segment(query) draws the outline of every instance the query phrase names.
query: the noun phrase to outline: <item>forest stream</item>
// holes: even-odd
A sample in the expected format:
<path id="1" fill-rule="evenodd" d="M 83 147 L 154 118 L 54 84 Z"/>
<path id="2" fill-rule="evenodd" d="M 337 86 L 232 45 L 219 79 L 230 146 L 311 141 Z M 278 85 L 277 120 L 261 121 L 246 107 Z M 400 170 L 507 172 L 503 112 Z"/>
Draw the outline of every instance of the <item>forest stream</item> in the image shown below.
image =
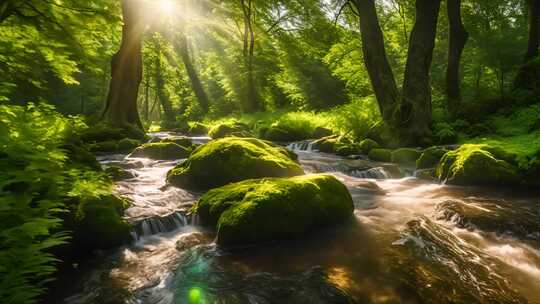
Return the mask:
<path id="1" fill-rule="evenodd" d="M 113 164 L 128 168 L 136 177 L 116 183 L 116 191 L 132 200 L 132 205 L 124 214 L 133 227 L 131 245 L 102 253 L 100 257 L 80 265 L 76 277 L 70 276 L 62 295 L 67 303 L 316 303 L 540 303 L 540 196 L 513 189 L 503 190 L 499 189 L 449 186 L 416 178 L 413 172 L 401 167 L 404 177 L 399 177 L 398 167 L 359 159 L 348 159 L 312 150 L 308 141 L 289 145 L 299 156 L 299 161 L 306 173 L 325 172 L 331 173 L 346 185 L 354 199 L 355 217 L 349 223 L 333 228 L 318 230 L 302 240 L 275 242 L 225 251 L 214 243 L 215 233 L 198 225 L 197 219 L 187 214 L 187 210 L 202 195 L 165 185 L 165 175 L 178 161 L 158 161 L 141 158 L 128 158 L 123 154 L 102 155 L 98 158 L 103 166 Z M 167 137 L 175 134 L 154 132 L 151 137 Z M 194 143 L 204 143 L 210 139 L 205 137 L 192 138 Z"/>

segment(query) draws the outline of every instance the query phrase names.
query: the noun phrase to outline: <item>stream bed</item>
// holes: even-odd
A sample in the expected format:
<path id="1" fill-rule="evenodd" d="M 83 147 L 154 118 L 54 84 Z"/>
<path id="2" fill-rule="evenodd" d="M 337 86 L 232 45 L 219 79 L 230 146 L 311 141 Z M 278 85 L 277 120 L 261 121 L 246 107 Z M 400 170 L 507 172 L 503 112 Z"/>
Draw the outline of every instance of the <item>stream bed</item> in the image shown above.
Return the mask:
<path id="1" fill-rule="evenodd" d="M 80 274 L 66 290 L 65 303 L 145 303 L 152 304 L 185 303 L 458 303 L 540 303 L 540 197 L 538 192 L 520 190 L 446 186 L 408 176 L 413 172 L 388 164 L 380 164 L 361 159 L 349 159 L 313 151 L 309 142 L 289 145 L 299 156 L 299 160 L 306 173 L 326 172 L 334 175 L 348 187 L 355 204 L 355 216 L 350 222 L 331 228 L 314 231 L 301 240 L 274 242 L 225 251 L 214 244 L 214 232 L 197 225 L 197 219 L 187 215 L 187 210 L 202 194 L 165 186 L 165 175 L 177 162 L 127 158 L 123 155 L 108 155 L 98 158 L 103 165 L 117 164 L 127 168 L 137 177 L 116 183 L 116 191 L 132 200 L 133 204 L 124 214 L 133 227 L 133 244 L 107 252 L 80 266 Z M 194 143 L 205 143 L 208 137 L 193 138 Z M 153 137 L 168 137 L 169 133 L 154 133 Z"/>

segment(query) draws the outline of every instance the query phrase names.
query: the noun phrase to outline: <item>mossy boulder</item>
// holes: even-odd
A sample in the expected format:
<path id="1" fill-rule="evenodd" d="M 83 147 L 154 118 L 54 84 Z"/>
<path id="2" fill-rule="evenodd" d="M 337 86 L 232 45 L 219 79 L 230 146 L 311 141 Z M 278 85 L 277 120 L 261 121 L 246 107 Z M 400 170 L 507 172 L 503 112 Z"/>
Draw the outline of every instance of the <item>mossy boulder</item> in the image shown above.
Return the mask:
<path id="1" fill-rule="evenodd" d="M 360 153 L 360 150 L 357 144 L 352 141 L 348 138 L 344 136 L 333 135 L 331 136 L 323 137 L 313 142 L 313 147 L 321 152 L 328 153 L 335 153 L 342 156 L 346 156 Z"/>
<path id="2" fill-rule="evenodd" d="M 380 148 L 380 145 L 375 141 L 371 139 L 366 139 L 362 141 L 361 141 L 359 145 L 359 148 L 362 153 L 367 155 L 372 150 L 378 148 Z"/>
<path id="3" fill-rule="evenodd" d="M 328 153 L 333 153 L 334 151 L 334 147 L 339 140 L 339 136 L 337 135 L 331 135 L 333 136 L 329 136 L 321 138 L 313 142 L 313 147 L 321 152 Z"/>
<path id="4" fill-rule="evenodd" d="M 391 162 L 392 158 L 392 151 L 388 149 L 384 149 L 378 148 L 377 149 L 373 149 L 369 152 L 368 157 L 370 160 L 382 162 Z"/>
<path id="5" fill-rule="evenodd" d="M 325 137 L 330 136 L 333 134 L 333 131 L 329 129 L 322 127 L 317 127 L 313 130 L 311 138 L 316 139 L 317 139 Z"/>
<path id="6" fill-rule="evenodd" d="M 158 143 L 151 143 L 145 144 L 135 149 L 129 156 L 132 157 L 142 157 L 159 160 L 171 160 L 178 159 L 187 158 L 191 152 L 189 148 L 184 147 L 172 142 L 160 142 Z"/>
<path id="7" fill-rule="evenodd" d="M 214 139 L 223 138 L 228 136 L 245 137 L 253 137 L 248 126 L 245 124 L 237 122 L 233 122 L 231 123 L 225 123 L 219 124 L 211 128 L 208 135 Z"/>
<path id="8" fill-rule="evenodd" d="M 192 139 L 186 136 L 172 136 L 174 137 L 170 137 L 164 138 L 156 142 L 171 142 L 179 145 L 185 147 L 190 147 L 192 144 Z"/>
<path id="9" fill-rule="evenodd" d="M 203 136 L 208 134 L 208 126 L 207 126 L 204 124 L 198 122 L 194 122 L 196 123 L 191 124 L 189 128 L 188 132 L 190 135 L 199 136 Z"/>
<path id="10" fill-rule="evenodd" d="M 287 125 L 278 123 L 275 123 L 265 129 L 262 135 L 264 139 L 277 142 L 288 142 L 299 141 L 309 139 L 312 135 L 310 131 L 306 129 L 299 128 L 295 128 Z"/>
<path id="11" fill-rule="evenodd" d="M 100 197 L 89 197 L 77 199 L 78 201 L 71 206 L 73 208 L 70 218 L 65 221 L 69 229 L 73 230 L 73 241 L 74 245 L 77 250 L 88 249 L 105 249 L 110 248 L 127 243 L 130 239 L 130 233 L 131 227 L 122 217 L 123 211 L 127 206 L 128 202 L 117 196 L 113 195 L 108 195 Z"/>
<path id="12" fill-rule="evenodd" d="M 136 139 L 124 138 L 118 141 L 118 150 L 121 151 L 125 152 L 130 151 L 136 148 L 141 145 L 141 141 Z"/>
<path id="13" fill-rule="evenodd" d="M 273 240 L 290 239 L 301 237 L 311 230 L 326 225 L 343 222 L 352 216 L 354 208 L 352 199 L 346 187 L 333 176 L 325 174 L 309 175 L 288 178 L 271 178 L 245 181 L 209 191 L 197 203 L 192 210 L 198 214 L 203 224 L 217 226 L 217 243 L 224 246 L 248 244 Z"/>
<path id="14" fill-rule="evenodd" d="M 105 169 L 105 172 L 112 180 L 117 181 L 129 179 L 136 177 L 137 176 L 133 173 L 129 171 L 118 166 L 110 166 Z"/>
<path id="15" fill-rule="evenodd" d="M 410 148 L 399 148 L 401 149 L 397 149 L 392 152 L 392 162 L 395 163 L 405 166 L 409 166 L 414 167 L 416 166 L 416 162 L 420 157 L 422 152 L 416 149 Z"/>
<path id="16" fill-rule="evenodd" d="M 448 151 L 447 149 L 436 147 L 430 147 L 422 152 L 422 153 L 416 162 L 416 168 L 417 170 L 422 169 L 435 168 L 439 163 L 441 159 Z"/>
<path id="17" fill-rule="evenodd" d="M 222 186 L 226 184 L 247 179 L 266 177 L 287 177 L 305 174 L 296 161 L 296 154 L 286 149 L 265 141 L 253 138 L 246 138 L 228 137 L 222 139 L 214 140 L 197 148 L 186 161 L 178 165 L 167 174 L 167 181 L 173 185 L 188 189 L 208 189 Z"/>
<path id="18" fill-rule="evenodd" d="M 86 143 L 93 143 L 109 141 L 118 141 L 125 138 L 137 139 L 142 140 L 146 139 L 146 135 L 143 131 L 138 128 L 134 126 L 128 125 L 126 127 L 122 128 L 115 127 L 104 123 L 100 123 L 87 130 L 85 130 L 81 136 L 81 139 Z"/>
<path id="19" fill-rule="evenodd" d="M 446 153 L 441 160 L 436 172 L 438 178 L 451 184 L 462 185 L 514 185 L 519 183 L 521 178 L 517 168 L 508 161 L 513 159 L 512 154 L 500 149 L 484 145 L 467 144 L 462 146 L 458 149 Z"/>

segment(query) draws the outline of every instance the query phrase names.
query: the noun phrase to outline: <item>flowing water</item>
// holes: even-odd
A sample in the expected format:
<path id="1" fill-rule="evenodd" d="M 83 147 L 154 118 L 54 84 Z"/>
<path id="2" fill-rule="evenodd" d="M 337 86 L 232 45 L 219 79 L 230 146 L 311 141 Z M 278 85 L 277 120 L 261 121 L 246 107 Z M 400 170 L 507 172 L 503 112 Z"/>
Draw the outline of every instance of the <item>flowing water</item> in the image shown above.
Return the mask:
<path id="1" fill-rule="evenodd" d="M 355 203 L 354 219 L 340 226 L 315 231 L 301 240 L 269 243 L 226 251 L 214 245 L 214 232 L 198 226 L 196 218 L 191 218 L 186 211 L 201 194 L 165 186 L 165 173 L 181 160 L 170 162 L 126 158 L 122 155 L 109 155 L 100 159 L 104 166 L 113 163 L 129 168 L 136 177 L 117 183 L 117 191 L 134 202 L 126 212 L 126 217 L 133 225 L 133 244 L 103 255 L 89 266 L 81 267 L 80 283 L 75 282 L 66 303 L 354 303 L 540 303 L 540 195 L 523 191 L 448 186 L 420 180 L 390 164 L 375 163 L 362 159 L 347 159 L 315 151 L 308 141 L 289 146 L 298 153 L 300 162 L 307 173 L 326 172 L 333 174 L 348 187 Z M 152 136 L 167 137 L 168 133 L 157 133 Z M 200 144 L 207 138 L 194 138 Z"/>

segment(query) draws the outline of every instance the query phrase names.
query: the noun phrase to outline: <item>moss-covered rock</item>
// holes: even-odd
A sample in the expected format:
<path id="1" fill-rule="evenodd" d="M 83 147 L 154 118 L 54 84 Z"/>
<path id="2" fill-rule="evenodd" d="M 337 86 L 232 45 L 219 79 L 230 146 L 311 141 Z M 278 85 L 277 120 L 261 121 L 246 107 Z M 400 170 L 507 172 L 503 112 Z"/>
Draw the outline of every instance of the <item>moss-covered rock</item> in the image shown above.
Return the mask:
<path id="1" fill-rule="evenodd" d="M 134 178 L 137 176 L 133 173 L 129 171 L 118 166 L 110 166 L 105 169 L 105 173 L 113 180 L 116 181 Z"/>
<path id="2" fill-rule="evenodd" d="M 367 155 L 372 150 L 378 148 L 380 148 L 380 145 L 375 141 L 371 139 L 366 139 L 362 141 L 361 141 L 359 145 L 359 148 L 362 153 Z"/>
<path id="3" fill-rule="evenodd" d="M 188 131 L 189 134 L 195 136 L 203 136 L 208 134 L 208 126 L 207 126 L 204 124 L 197 122 L 196 122 L 192 124 L 191 125 Z"/>
<path id="4" fill-rule="evenodd" d="M 391 162 L 392 158 L 392 151 L 388 149 L 373 149 L 368 153 L 368 158 L 371 160 L 383 162 Z"/>
<path id="5" fill-rule="evenodd" d="M 151 143 L 145 144 L 135 149 L 129 156 L 132 157 L 143 157 L 160 160 L 169 160 L 187 158 L 191 152 L 190 149 L 184 147 L 179 145 L 172 142 L 161 142 L 159 143 Z"/>
<path id="6" fill-rule="evenodd" d="M 188 147 L 192 146 L 192 139 L 186 136 L 172 136 L 174 137 L 170 137 L 164 138 L 156 142 L 171 142 L 179 145 L 184 147 Z"/>
<path id="7" fill-rule="evenodd" d="M 334 146 L 339 140 L 339 136 L 337 135 L 331 135 L 333 136 L 329 136 L 321 138 L 313 142 L 313 147 L 321 152 L 328 153 L 333 153 L 334 151 Z"/>
<path id="8" fill-rule="evenodd" d="M 438 164 L 443 156 L 449 151 L 445 149 L 437 147 L 430 147 L 422 152 L 422 153 L 416 162 L 416 169 L 418 170 L 422 169 L 435 168 Z"/>
<path id="9" fill-rule="evenodd" d="M 392 152 L 392 162 L 396 163 L 401 165 L 414 167 L 416 166 L 416 162 L 420 157 L 421 153 L 419 150 L 411 148 L 399 148 L 401 149 L 397 149 Z"/>
<path id="10" fill-rule="evenodd" d="M 329 129 L 322 127 L 316 127 L 313 132 L 311 137 L 314 139 L 317 139 L 325 137 L 330 136 L 333 134 L 333 131 Z"/>
<path id="11" fill-rule="evenodd" d="M 321 152 L 328 153 L 335 153 L 342 156 L 346 156 L 360 153 L 359 146 L 348 138 L 348 137 L 336 135 L 331 135 L 333 136 L 324 137 L 317 140 L 313 142 L 313 147 Z"/>
<path id="12" fill-rule="evenodd" d="M 486 145 L 478 145 L 468 144 L 460 147 L 459 149 L 446 153 L 441 160 L 436 172 L 438 178 L 443 181 L 453 184 L 462 185 L 511 185 L 518 184 L 521 179 L 520 175 L 516 167 L 501 158 L 512 159 L 511 153 L 507 153 L 500 149 L 491 147 Z"/>
<path id="13" fill-rule="evenodd" d="M 146 134 L 141 130 L 136 127 L 132 126 L 127 126 L 123 128 L 114 127 L 108 124 L 100 123 L 87 130 L 81 135 L 81 139 L 86 143 L 93 143 L 109 141 L 118 141 L 125 138 L 129 138 L 142 140 L 146 138 Z"/>
<path id="14" fill-rule="evenodd" d="M 253 137 L 248 126 L 245 124 L 237 122 L 231 122 L 229 123 L 225 123 L 219 124 L 211 128 L 208 135 L 214 139 L 223 138 L 228 136 L 245 137 Z"/>
<path id="15" fill-rule="evenodd" d="M 222 186 L 226 184 L 252 178 L 271 177 L 286 177 L 300 175 L 304 173 L 296 161 L 296 155 L 285 148 L 276 146 L 271 143 L 253 138 L 245 138 L 229 137 L 212 141 L 197 148 L 186 161 L 178 165 L 167 174 L 167 181 L 175 186 L 190 189 L 208 189 Z"/>
<path id="16" fill-rule="evenodd" d="M 124 138 L 118 141 L 118 147 L 119 151 L 123 151 L 125 152 L 130 151 L 136 148 L 141 145 L 141 141 L 136 139 Z"/>
<path id="17" fill-rule="evenodd" d="M 277 142 L 288 142 L 299 141 L 309 139 L 312 135 L 309 130 L 298 128 L 294 128 L 290 126 L 277 123 L 275 123 L 265 129 L 262 135 L 264 139 Z"/>
<path id="18" fill-rule="evenodd" d="M 298 238 L 311 230 L 325 225 L 338 223 L 346 220 L 351 217 L 354 209 L 353 201 L 346 187 L 332 175 L 320 174 L 322 175 L 309 175 L 290 178 L 273 178 L 254 180 L 249 180 L 212 190 L 204 195 L 193 208 L 204 224 L 217 226 L 217 242 L 221 245 L 239 245 L 274 240 Z"/>
<path id="19" fill-rule="evenodd" d="M 126 201 L 114 195 L 106 195 L 108 196 L 83 198 L 72 206 L 77 209 L 73 210 L 72 217 L 66 221 L 68 227 L 74 231 L 74 246 L 79 250 L 86 248 L 91 249 L 104 249 L 109 248 L 123 244 L 129 241 L 131 227 L 122 217 L 123 210 L 128 206 Z"/>

